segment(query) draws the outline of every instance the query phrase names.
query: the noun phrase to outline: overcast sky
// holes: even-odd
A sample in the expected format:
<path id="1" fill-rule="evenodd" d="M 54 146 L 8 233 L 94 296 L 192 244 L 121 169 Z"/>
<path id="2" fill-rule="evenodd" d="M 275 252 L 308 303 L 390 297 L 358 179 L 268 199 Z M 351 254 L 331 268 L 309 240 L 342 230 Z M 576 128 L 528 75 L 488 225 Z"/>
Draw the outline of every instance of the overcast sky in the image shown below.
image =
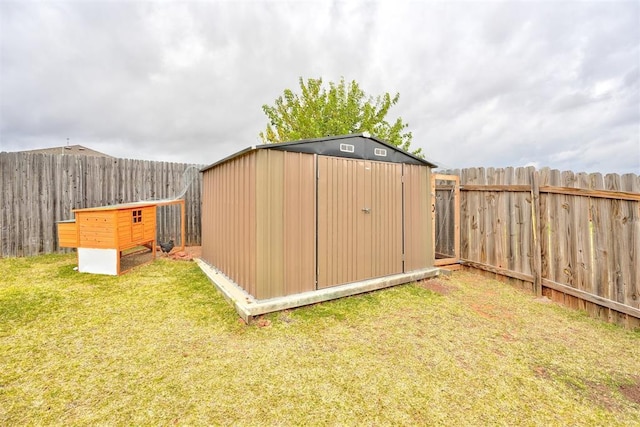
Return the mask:
<path id="1" fill-rule="evenodd" d="M 530 2 L 447 2 L 213 1 L 183 2 L 123 1 L 16 2 L 0 1 L 0 151 L 15 151 L 65 145 L 68 140 L 117 157 L 208 164 L 259 142 L 258 135 L 268 124 L 261 105 L 272 104 L 285 88 L 297 89 L 299 77 L 357 81 L 368 95 L 400 92 L 400 102 L 390 110 L 389 119 L 402 117 L 413 134 L 412 147 L 421 147 L 428 159 L 444 167 L 539 166 L 579 172 L 640 173 L 640 2 Z"/>

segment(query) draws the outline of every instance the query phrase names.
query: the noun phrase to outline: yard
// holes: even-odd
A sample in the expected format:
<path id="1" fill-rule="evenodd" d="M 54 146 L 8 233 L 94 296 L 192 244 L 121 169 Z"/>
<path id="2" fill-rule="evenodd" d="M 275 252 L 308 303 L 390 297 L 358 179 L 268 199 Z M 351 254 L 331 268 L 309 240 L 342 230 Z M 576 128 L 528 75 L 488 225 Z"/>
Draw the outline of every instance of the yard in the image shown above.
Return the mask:
<path id="1" fill-rule="evenodd" d="M 266 316 L 246 326 L 194 263 L 161 259 L 119 277 L 90 275 L 74 272 L 75 254 L 0 259 L 0 425 L 93 425 L 98 424 L 143 425 L 357 425 L 640 425 L 640 332 L 621 329 L 589 318 L 582 313 L 552 304 L 493 280 L 465 272 L 419 284 L 414 284 Z"/>

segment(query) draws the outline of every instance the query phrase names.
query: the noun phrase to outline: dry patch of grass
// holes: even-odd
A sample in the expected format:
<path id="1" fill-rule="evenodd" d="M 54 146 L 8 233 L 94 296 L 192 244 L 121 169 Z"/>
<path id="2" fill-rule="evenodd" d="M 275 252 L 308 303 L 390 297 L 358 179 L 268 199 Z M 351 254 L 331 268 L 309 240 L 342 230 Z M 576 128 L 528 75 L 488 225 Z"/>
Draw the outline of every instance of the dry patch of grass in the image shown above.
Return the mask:
<path id="1" fill-rule="evenodd" d="M 247 327 L 193 263 L 162 259 L 117 278 L 76 273 L 74 255 L 57 255 L 32 258 L 0 260 L 0 413 L 0 425 L 56 424 L 299 425 L 353 424 L 458 425 L 640 425 L 640 403 L 634 399 L 640 368 L 640 334 L 595 321 L 580 313 L 551 304 L 536 302 L 533 297 L 495 281 L 461 271 L 437 283 L 409 285 L 266 316 Z"/>
<path id="2" fill-rule="evenodd" d="M 636 376 L 627 383 L 619 386 L 620 390 L 625 397 L 636 404 L 640 405 L 640 376 Z"/>

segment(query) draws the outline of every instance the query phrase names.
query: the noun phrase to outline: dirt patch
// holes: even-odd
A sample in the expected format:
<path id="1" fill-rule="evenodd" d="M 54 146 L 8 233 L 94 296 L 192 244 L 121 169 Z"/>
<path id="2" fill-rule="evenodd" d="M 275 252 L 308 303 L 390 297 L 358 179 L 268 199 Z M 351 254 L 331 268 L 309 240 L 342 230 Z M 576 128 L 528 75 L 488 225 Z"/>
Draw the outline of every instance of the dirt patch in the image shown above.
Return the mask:
<path id="1" fill-rule="evenodd" d="M 587 385 L 591 401 L 600 406 L 612 412 L 616 412 L 621 410 L 620 404 L 612 392 L 611 388 L 603 384 L 598 384 L 588 383 Z"/>
<path id="2" fill-rule="evenodd" d="M 640 377 L 636 377 L 632 383 L 623 385 L 619 387 L 620 392 L 628 399 L 636 404 L 640 404 Z"/>
<path id="3" fill-rule="evenodd" d="M 437 293 L 441 295 L 449 295 L 452 291 L 456 290 L 456 287 L 446 283 L 439 279 L 428 279 L 430 280 L 425 280 L 418 282 L 418 285 L 433 292 Z"/>
<path id="4" fill-rule="evenodd" d="M 533 368 L 533 370 L 536 376 L 542 378 L 546 379 L 550 379 L 551 377 L 548 371 L 545 367 L 541 366 L 537 366 Z"/>
<path id="5" fill-rule="evenodd" d="M 260 316 L 255 322 L 256 326 L 263 328 L 270 327 L 272 324 L 271 320 L 268 319 L 263 317 L 264 316 Z"/>
<path id="6" fill-rule="evenodd" d="M 173 260 L 184 261 L 190 261 L 196 258 L 201 258 L 202 250 L 201 246 L 188 246 L 183 250 L 179 250 L 179 248 L 174 248 L 167 254 L 162 253 L 158 246 L 158 256 L 166 258 Z"/>
<path id="7" fill-rule="evenodd" d="M 503 307 L 500 307 L 490 303 L 471 303 L 470 308 L 477 314 L 482 317 L 486 319 L 493 320 L 498 320 L 505 319 L 510 320 L 514 318 L 514 315 Z"/>

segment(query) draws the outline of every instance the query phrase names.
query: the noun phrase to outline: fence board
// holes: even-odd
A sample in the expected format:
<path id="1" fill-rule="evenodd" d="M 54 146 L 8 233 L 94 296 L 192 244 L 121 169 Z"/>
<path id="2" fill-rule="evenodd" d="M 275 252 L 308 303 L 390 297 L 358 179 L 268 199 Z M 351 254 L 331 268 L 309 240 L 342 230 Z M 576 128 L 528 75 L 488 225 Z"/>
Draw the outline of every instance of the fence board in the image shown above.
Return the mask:
<path id="1" fill-rule="evenodd" d="M 628 283 L 626 304 L 640 309 L 640 268 L 637 267 L 640 265 L 640 203 L 630 204 L 629 203 L 628 233 L 630 241 L 629 248 L 628 262 L 630 266 L 630 277 Z M 623 190 L 636 194 L 640 194 L 640 177 L 632 174 L 626 174 L 622 176 Z"/>
<path id="2" fill-rule="evenodd" d="M 516 168 L 516 181 L 518 185 L 525 185 L 529 190 L 525 192 L 519 192 L 514 195 L 520 207 L 522 223 L 518 229 L 519 239 L 521 243 L 522 256 L 521 271 L 528 275 L 533 275 L 533 242 L 531 230 L 533 226 L 531 212 L 531 187 L 532 183 L 531 178 L 534 168 Z"/>
<path id="3" fill-rule="evenodd" d="M 571 220 L 576 228 L 573 243 L 576 249 L 576 257 L 574 269 L 576 278 L 575 285 L 576 288 L 584 291 L 588 291 L 592 288 L 592 283 L 590 279 L 590 271 L 592 267 L 590 264 L 590 260 L 588 255 L 590 251 L 589 244 L 590 221 L 589 220 L 589 210 L 590 197 L 573 197 L 574 207 Z M 579 188 L 588 188 L 588 175 L 584 173 L 576 174 L 576 186 Z"/>
<path id="4" fill-rule="evenodd" d="M 498 192 L 489 192 L 480 196 L 483 202 L 484 231 L 483 236 L 484 240 L 483 255 L 483 262 L 492 265 L 496 265 L 497 251 L 496 253 L 497 247 L 496 243 L 497 239 L 497 218 L 495 218 L 497 211 L 496 209 Z M 496 183 L 495 168 L 487 168 L 484 182 L 490 185 Z"/>
<path id="5" fill-rule="evenodd" d="M 22 153 L 0 153 L 0 257 L 27 256 L 45 253 L 70 251 L 58 248 L 56 222 L 73 218 L 72 209 L 107 205 L 145 200 L 157 200 L 175 197 L 181 191 L 183 173 L 192 165 L 150 161 L 87 156 Z M 184 196 L 186 213 L 186 245 L 200 245 L 200 212 L 201 176 L 196 172 L 196 177 Z M 159 240 L 168 240 L 169 236 L 176 237 L 180 229 L 180 209 L 161 209 L 161 225 L 158 229 Z"/>

